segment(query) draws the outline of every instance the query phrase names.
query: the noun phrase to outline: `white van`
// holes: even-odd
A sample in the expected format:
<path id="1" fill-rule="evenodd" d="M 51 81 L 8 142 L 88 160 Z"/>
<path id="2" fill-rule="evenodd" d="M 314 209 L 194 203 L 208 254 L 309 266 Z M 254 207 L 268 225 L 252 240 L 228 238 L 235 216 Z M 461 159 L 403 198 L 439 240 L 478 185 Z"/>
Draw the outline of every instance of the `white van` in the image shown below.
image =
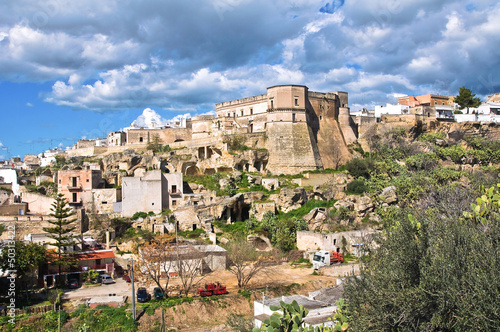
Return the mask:
<path id="1" fill-rule="evenodd" d="M 101 276 L 100 274 L 100 279 L 102 284 L 109 284 L 114 283 L 114 281 L 112 277 L 106 274 L 102 274 Z"/>

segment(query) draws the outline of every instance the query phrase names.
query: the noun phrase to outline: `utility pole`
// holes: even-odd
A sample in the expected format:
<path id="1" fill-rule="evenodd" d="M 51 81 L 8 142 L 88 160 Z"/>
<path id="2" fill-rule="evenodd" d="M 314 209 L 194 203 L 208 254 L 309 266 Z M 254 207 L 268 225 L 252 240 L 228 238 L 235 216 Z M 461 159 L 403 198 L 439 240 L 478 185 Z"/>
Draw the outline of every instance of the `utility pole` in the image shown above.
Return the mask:
<path id="1" fill-rule="evenodd" d="M 135 295 L 134 276 L 134 268 L 133 257 L 130 258 L 131 264 L 131 268 L 130 272 L 131 274 L 132 292 L 132 302 L 133 320 L 135 323 L 136 319 L 136 310 L 135 299 Z"/>

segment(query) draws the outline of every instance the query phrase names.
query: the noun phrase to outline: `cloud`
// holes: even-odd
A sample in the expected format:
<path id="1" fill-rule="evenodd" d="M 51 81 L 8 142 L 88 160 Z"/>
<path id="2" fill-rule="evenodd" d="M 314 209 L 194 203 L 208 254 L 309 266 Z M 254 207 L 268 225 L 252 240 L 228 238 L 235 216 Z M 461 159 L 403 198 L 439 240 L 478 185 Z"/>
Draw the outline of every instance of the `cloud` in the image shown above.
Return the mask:
<path id="1" fill-rule="evenodd" d="M 174 124 L 180 120 L 189 118 L 192 116 L 189 113 L 177 115 L 171 119 L 168 120 L 164 118 L 154 110 L 150 109 L 151 108 L 147 108 L 143 110 L 142 114 L 137 117 L 137 119 L 132 122 L 131 127 L 142 127 L 151 129 Z"/>
<path id="2" fill-rule="evenodd" d="M 0 2 L 0 79 L 19 82 L 48 82 L 51 89 L 40 94 L 44 101 L 67 107 L 101 112 L 143 109 L 147 107 L 195 114 L 213 109 L 215 103 L 263 93 L 266 87 L 277 84 L 303 84 L 320 91 L 348 90 L 352 101 L 370 103 L 391 100 L 394 93 L 412 94 L 429 93 L 454 94 L 460 86 L 466 85 L 482 96 L 500 91 L 500 20 L 500 4 L 492 0 L 483 0 L 468 4 L 458 0 L 410 0 L 406 1 L 358 0 L 291 0 L 266 1 L 262 0 L 222 0 L 179 2 L 152 0 L 123 2 L 110 0 L 103 4 L 95 0 L 80 2 L 20 0 Z"/>

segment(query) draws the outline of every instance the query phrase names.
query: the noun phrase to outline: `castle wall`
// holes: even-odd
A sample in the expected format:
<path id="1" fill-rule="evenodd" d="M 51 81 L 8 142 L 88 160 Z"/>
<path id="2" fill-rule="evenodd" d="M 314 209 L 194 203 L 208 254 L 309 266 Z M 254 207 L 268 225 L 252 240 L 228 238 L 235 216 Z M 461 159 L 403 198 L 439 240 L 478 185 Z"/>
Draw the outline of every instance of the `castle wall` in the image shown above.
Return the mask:
<path id="1" fill-rule="evenodd" d="M 349 159 L 350 153 L 347 148 L 347 144 L 344 133 L 348 134 L 349 141 L 356 140 L 354 132 L 350 126 L 341 127 L 339 124 L 341 115 L 343 123 L 345 123 L 344 114 L 348 108 L 339 107 L 340 104 L 346 105 L 347 101 L 347 93 L 340 92 L 332 93 L 309 92 L 309 105 L 308 109 L 310 109 L 308 122 L 312 129 L 315 136 L 319 152 L 322 162 L 324 168 L 335 168 Z M 340 110 L 344 111 L 340 114 Z"/>
<path id="2" fill-rule="evenodd" d="M 169 144 L 177 141 L 184 140 L 192 140 L 192 129 L 188 128 L 162 128 L 160 129 L 129 129 L 127 132 L 127 145 L 142 144 L 146 144 L 152 141 L 155 136 L 158 135 L 161 144 Z"/>
<path id="3" fill-rule="evenodd" d="M 269 151 L 269 162 L 266 169 L 275 174 L 294 174 L 304 170 L 311 170 L 320 169 L 323 167 L 319 153 L 312 131 L 309 127 L 306 122 L 283 122 L 271 122 L 267 124 L 267 134 L 268 138 L 267 147 Z"/>

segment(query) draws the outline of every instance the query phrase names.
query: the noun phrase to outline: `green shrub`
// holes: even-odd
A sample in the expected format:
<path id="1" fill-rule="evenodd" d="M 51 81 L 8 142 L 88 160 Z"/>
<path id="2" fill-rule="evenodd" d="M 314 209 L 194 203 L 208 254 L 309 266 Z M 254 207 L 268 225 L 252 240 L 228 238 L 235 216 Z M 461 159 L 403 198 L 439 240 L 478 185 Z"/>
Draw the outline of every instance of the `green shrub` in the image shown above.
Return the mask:
<path id="1" fill-rule="evenodd" d="M 257 227 L 260 223 L 255 216 L 256 215 L 251 215 L 245 222 L 245 226 L 247 230 L 248 231 L 249 231 Z"/>
<path id="2" fill-rule="evenodd" d="M 443 140 L 446 138 L 446 134 L 443 132 L 436 132 L 434 133 L 425 133 L 421 134 L 418 138 L 418 140 L 424 142 L 435 143 L 437 139 L 439 139 Z"/>
<path id="3" fill-rule="evenodd" d="M 424 170 L 430 170 L 436 167 L 439 161 L 438 156 L 434 153 L 420 153 L 412 156 L 406 159 L 405 162 L 408 169 L 413 171 Z"/>
<path id="4" fill-rule="evenodd" d="M 434 170 L 431 174 L 432 179 L 434 179 L 437 183 L 438 184 L 445 184 L 450 182 L 459 180 L 464 174 L 463 172 L 455 170 L 456 169 L 450 168 L 442 168 L 442 167 Z"/>
<path id="5" fill-rule="evenodd" d="M 357 179 L 347 184 L 346 189 L 346 190 L 348 193 L 357 194 L 361 194 L 367 191 L 369 189 L 368 188 L 363 179 Z"/>
<path id="6" fill-rule="evenodd" d="M 444 147 L 438 148 L 436 152 L 437 156 L 441 158 L 442 160 L 446 160 L 449 159 L 455 163 L 460 164 L 462 163 L 462 159 L 464 158 L 466 153 L 465 149 L 461 146 L 457 145 L 452 145 L 454 146 Z"/>
<path id="7" fill-rule="evenodd" d="M 355 158 L 346 163 L 345 167 L 350 174 L 356 178 L 361 177 L 368 179 L 370 178 L 370 173 L 374 168 L 374 162 L 372 159 L 368 158 Z"/>
<path id="8" fill-rule="evenodd" d="M 136 212 L 131 218 L 131 220 L 136 220 L 140 218 L 146 218 L 148 215 L 148 213 L 144 212 Z"/>

